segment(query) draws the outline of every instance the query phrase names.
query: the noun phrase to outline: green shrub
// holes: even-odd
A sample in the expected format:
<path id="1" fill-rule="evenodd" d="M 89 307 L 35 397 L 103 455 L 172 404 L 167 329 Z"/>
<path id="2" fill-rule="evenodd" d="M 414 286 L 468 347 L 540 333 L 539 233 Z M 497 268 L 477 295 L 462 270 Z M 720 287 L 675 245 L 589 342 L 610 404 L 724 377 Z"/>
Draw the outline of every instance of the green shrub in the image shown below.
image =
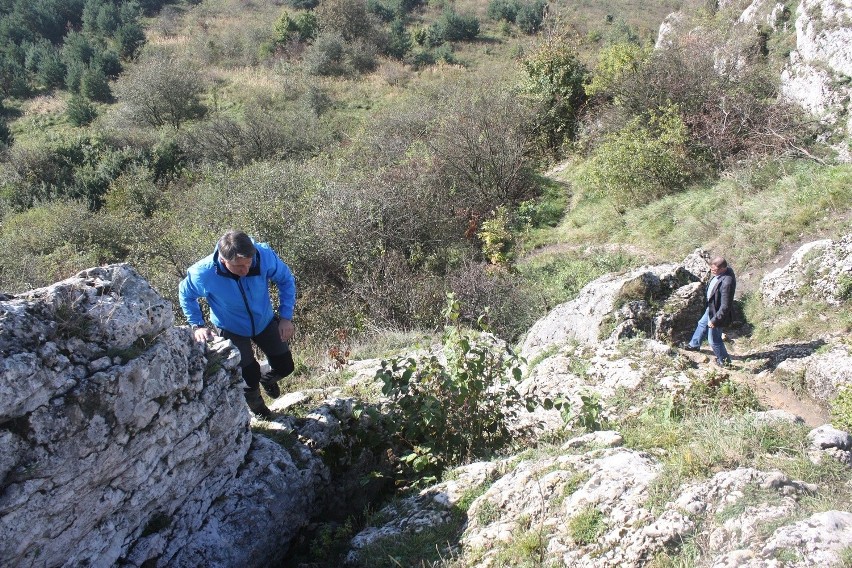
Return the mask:
<path id="1" fill-rule="evenodd" d="M 90 124 L 97 116 L 97 112 L 95 108 L 87 98 L 79 95 L 73 95 L 69 100 L 66 110 L 66 115 L 69 121 L 74 125 L 79 127 Z"/>
<path id="2" fill-rule="evenodd" d="M 80 83 L 79 94 L 88 99 L 101 102 L 111 102 L 112 95 L 106 75 L 103 71 L 97 68 L 89 68 L 84 71 L 81 77 Z"/>
<path id="3" fill-rule="evenodd" d="M 542 25 L 547 4 L 545 0 L 532 0 L 531 2 L 525 3 L 521 6 L 517 13 L 515 21 L 519 28 L 526 34 L 533 34 L 539 31 Z"/>
<path id="4" fill-rule="evenodd" d="M 653 114 L 647 127 L 644 120 L 636 118 L 616 134 L 608 136 L 581 168 L 578 179 L 585 197 L 603 197 L 609 199 L 620 212 L 632 207 L 641 206 L 681 189 L 689 176 L 689 164 L 686 146 L 686 129 L 676 106 L 669 106 L 660 114 Z"/>
<path id="5" fill-rule="evenodd" d="M 513 385 L 521 379 L 520 361 L 514 353 L 496 345 L 486 336 L 459 327 L 459 305 L 450 295 L 445 315 L 448 322 L 442 339 L 446 363 L 436 356 L 385 361 L 375 377 L 383 382 L 382 392 L 389 400 L 389 422 L 393 440 L 402 447 L 401 463 L 416 474 L 435 477 L 452 465 L 458 465 L 472 459 L 486 458 L 513 440 L 513 435 L 508 426 L 511 419 L 525 407 L 531 409 L 539 402 L 532 399 L 523 400 Z M 544 400 L 543 404 L 548 408 L 562 405 L 562 401 Z"/>
<path id="6" fill-rule="evenodd" d="M 480 21 L 474 16 L 460 14 L 447 7 L 439 18 L 429 29 L 429 42 L 432 46 L 436 46 L 446 41 L 467 41 L 475 39 L 479 35 L 480 27 Z"/>
<path id="7" fill-rule="evenodd" d="M 521 7 L 519 0 L 490 0 L 487 9 L 487 16 L 494 21 L 505 21 L 514 23 L 517 15 Z"/>
<path id="8" fill-rule="evenodd" d="M 632 43 L 618 43 L 606 47 L 600 50 L 594 72 L 585 88 L 587 95 L 592 96 L 599 94 L 613 96 L 616 104 L 620 104 L 625 84 L 625 76 L 637 73 L 643 62 L 649 55 L 648 50 Z"/>
<path id="9" fill-rule="evenodd" d="M 534 127 L 543 151 L 559 153 L 564 142 L 573 139 L 576 133 L 580 108 L 586 99 L 583 86 L 587 72 L 585 66 L 579 59 L 576 51 L 568 42 L 558 38 L 551 38 L 544 42 L 532 53 L 523 59 L 522 63 L 527 75 L 523 90 L 531 96 L 539 108 Z"/>
<path id="10" fill-rule="evenodd" d="M 158 127 L 167 125 L 177 130 L 185 121 L 202 116 L 207 112 L 199 99 L 205 88 L 203 79 L 196 66 L 187 61 L 181 61 L 165 56 L 154 55 L 150 57 L 140 59 L 135 65 L 122 74 L 115 86 L 115 97 L 125 106 L 128 119 L 135 124 Z"/>
<path id="11" fill-rule="evenodd" d="M 321 32 L 310 47 L 306 50 L 303 61 L 307 72 L 312 75 L 331 76 L 344 75 L 347 71 L 345 64 L 345 50 L 346 44 L 343 36 L 335 32 Z"/>
<path id="12" fill-rule="evenodd" d="M 508 210 L 504 207 L 499 207 L 491 218 L 483 222 L 480 231 L 476 234 L 482 243 L 482 250 L 484 255 L 493 265 L 508 265 L 512 263 L 513 257 L 512 250 L 514 243 L 514 237 L 509 228 Z"/>

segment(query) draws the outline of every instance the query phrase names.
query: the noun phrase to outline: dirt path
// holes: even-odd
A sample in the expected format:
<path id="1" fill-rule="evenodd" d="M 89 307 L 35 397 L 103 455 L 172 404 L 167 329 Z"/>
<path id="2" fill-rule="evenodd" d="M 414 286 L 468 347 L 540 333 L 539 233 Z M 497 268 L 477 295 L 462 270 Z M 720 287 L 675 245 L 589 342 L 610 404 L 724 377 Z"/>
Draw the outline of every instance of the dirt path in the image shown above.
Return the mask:
<path id="1" fill-rule="evenodd" d="M 771 371 L 765 368 L 767 360 L 759 355 L 741 354 L 729 345 L 729 351 L 734 361 L 733 367 L 723 371 L 729 378 L 738 383 L 748 385 L 753 389 L 761 404 L 769 409 L 780 409 L 799 417 L 810 427 L 822 426 L 830 421 L 828 411 L 817 403 L 805 395 L 798 394 L 788 387 L 775 379 Z M 712 364 L 713 353 L 705 345 L 701 352 L 695 352 L 681 351 L 681 354 L 688 358 L 701 367 L 706 367 Z"/>

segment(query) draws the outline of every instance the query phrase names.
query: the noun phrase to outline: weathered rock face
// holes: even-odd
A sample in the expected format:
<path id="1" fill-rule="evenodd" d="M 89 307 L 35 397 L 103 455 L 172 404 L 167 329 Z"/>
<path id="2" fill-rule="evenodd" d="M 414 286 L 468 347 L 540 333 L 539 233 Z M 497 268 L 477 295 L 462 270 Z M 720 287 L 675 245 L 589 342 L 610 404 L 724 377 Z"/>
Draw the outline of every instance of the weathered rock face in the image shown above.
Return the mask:
<path id="1" fill-rule="evenodd" d="M 852 119 L 848 112 L 852 86 L 847 82 L 852 73 L 852 28 L 849 24 L 852 13 L 852 3 L 848 0 L 802 0 L 796 11 L 796 50 L 790 54 L 790 61 L 782 76 L 781 88 L 785 97 L 796 102 L 823 121 L 826 125 L 840 127 L 847 139 L 852 133 Z"/>
<path id="2" fill-rule="evenodd" d="M 852 387 L 852 358 L 847 345 L 836 345 L 828 351 L 799 358 L 789 358 L 780 363 L 776 370 L 780 375 L 790 377 L 801 383 L 810 397 L 825 404 L 830 403 L 842 388 Z"/>
<path id="3" fill-rule="evenodd" d="M 672 264 L 639 268 L 624 274 L 608 274 L 590 283 L 581 290 L 577 298 L 558 306 L 533 326 L 528 333 L 521 349 L 521 355 L 530 360 L 552 348 L 571 340 L 587 343 L 592 343 L 609 338 L 615 339 L 634 336 L 640 332 L 647 336 L 670 342 L 681 340 L 690 336 L 704 309 L 704 285 L 698 282 L 709 272 L 709 265 L 701 270 L 697 261 L 704 253 L 698 251 L 686 259 L 689 267 Z"/>
<path id="4" fill-rule="evenodd" d="M 171 307 L 127 264 L 83 271 L 77 277 L 0 302 L 0 566 L 105 566 L 121 563 L 130 566 L 260 566 L 284 554 L 290 536 L 304 523 L 322 465 L 305 450 L 298 461 L 280 447 L 262 439 L 253 440 L 242 394 L 238 352 L 227 341 L 216 344 L 209 350 L 193 341 L 188 329 L 174 327 Z"/>
<path id="5" fill-rule="evenodd" d="M 817 487 L 793 480 L 779 472 L 742 468 L 719 472 L 709 479 L 681 485 L 663 506 L 654 511 L 647 503 L 664 467 L 654 456 L 621 447 L 621 438 L 615 432 L 599 432 L 566 442 L 559 455 L 472 464 L 455 470 L 452 481 L 442 483 L 379 512 L 388 522 L 381 526 L 368 528 L 353 539 L 349 562 L 357 566 L 364 546 L 450 521 L 453 509 L 459 507 L 466 495 L 478 494 L 466 511 L 467 521 L 456 555 L 476 566 L 494 566 L 494 560 L 526 535 L 540 543 L 537 554 L 543 565 L 609 567 L 645 566 L 661 553 L 690 539 L 702 542 L 702 565 L 723 567 L 780 566 L 777 559 L 784 549 L 795 550 L 799 560 L 793 566 L 830 566 L 838 562 L 850 536 L 852 513 L 836 510 L 812 514 L 798 522 L 801 498 L 816 491 Z M 594 537 L 577 529 L 583 523 L 594 531 Z"/>
<path id="6" fill-rule="evenodd" d="M 775 31 L 779 31 L 786 26 L 791 16 L 789 9 L 782 3 L 772 0 L 753 0 L 751 4 L 743 11 L 739 18 L 738 22 L 744 24 L 755 26 L 767 25 Z"/>
<path id="7" fill-rule="evenodd" d="M 770 305 L 783 305 L 806 300 L 823 301 L 831 305 L 838 305 L 852 293 L 852 235 L 846 235 L 838 241 L 821 240 L 805 244 L 794 253 L 788 265 L 766 275 L 761 281 L 761 294 L 764 302 Z"/>

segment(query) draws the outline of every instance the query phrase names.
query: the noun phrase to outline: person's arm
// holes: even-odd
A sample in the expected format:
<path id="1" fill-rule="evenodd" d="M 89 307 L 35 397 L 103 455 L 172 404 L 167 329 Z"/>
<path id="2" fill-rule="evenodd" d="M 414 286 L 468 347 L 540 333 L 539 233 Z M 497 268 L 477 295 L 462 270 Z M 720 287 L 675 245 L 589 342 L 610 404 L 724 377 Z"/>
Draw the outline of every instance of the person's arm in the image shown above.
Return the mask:
<path id="1" fill-rule="evenodd" d="M 193 335 L 196 341 L 202 342 L 207 341 L 213 338 L 213 334 L 211 330 L 204 325 L 204 319 L 198 301 L 202 296 L 195 285 L 190 274 L 189 274 L 180 282 L 179 289 L 179 299 L 182 310 L 189 324 L 193 329 Z"/>
<path id="2" fill-rule="evenodd" d="M 267 278 L 275 283 L 278 289 L 279 303 L 279 314 L 282 319 L 292 321 L 296 296 L 296 288 L 295 279 L 289 267 L 271 250 L 274 261 L 271 268 L 267 273 Z"/>
<path id="3" fill-rule="evenodd" d="M 295 304 L 296 294 L 296 290 L 295 279 L 290 269 L 270 247 L 271 256 L 275 259 L 271 264 L 271 268 L 267 273 L 267 277 L 276 284 L 278 289 L 279 303 L 279 317 L 278 330 L 282 341 L 290 341 L 294 335 L 295 331 L 295 327 L 292 321 Z"/>
<path id="4" fill-rule="evenodd" d="M 732 308 L 733 294 L 732 284 L 733 280 L 731 277 L 723 277 L 719 285 L 720 304 L 711 321 L 712 327 L 719 325 L 726 320 L 728 314 Z"/>

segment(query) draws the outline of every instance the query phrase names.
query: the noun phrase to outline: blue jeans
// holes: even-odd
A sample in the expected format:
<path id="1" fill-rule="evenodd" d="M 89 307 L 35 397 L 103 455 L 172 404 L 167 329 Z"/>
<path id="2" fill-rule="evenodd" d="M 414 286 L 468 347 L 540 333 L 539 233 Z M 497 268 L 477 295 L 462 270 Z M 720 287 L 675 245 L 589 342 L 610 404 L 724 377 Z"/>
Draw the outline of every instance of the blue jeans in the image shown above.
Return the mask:
<path id="1" fill-rule="evenodd" d="M 699 347 L 706 336 L 713 351 L 718 363 L 722 364 L 730 362 L 730 358 L 722 339 L 722 330 L 718 327 L 709 328 L 709 309 L 707 309 L 698 323 L 692 338 L 689 343 L 691 347 Z"/>

